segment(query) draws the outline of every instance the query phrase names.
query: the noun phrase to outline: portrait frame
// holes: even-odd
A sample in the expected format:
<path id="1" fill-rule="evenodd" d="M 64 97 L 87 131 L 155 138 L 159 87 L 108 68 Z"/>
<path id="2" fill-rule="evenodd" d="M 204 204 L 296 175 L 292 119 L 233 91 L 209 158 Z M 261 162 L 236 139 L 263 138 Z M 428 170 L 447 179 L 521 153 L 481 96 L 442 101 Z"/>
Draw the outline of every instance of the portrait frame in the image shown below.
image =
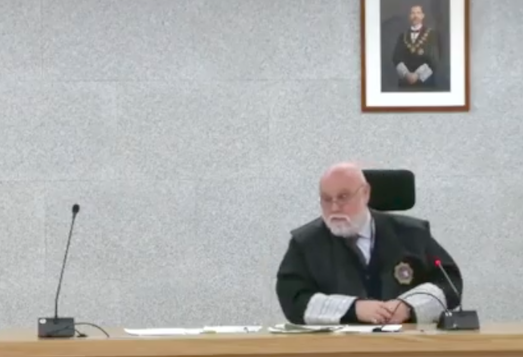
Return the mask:
<path id="1" fill-rule="evenodd" d="M 415 89 L 408 84 L 398 84 L 405 82 L 405 77 L 400 78 L 400 72 L 392 57 L 391 47 L 395 47 L 384 40 L 385 36 L 395 36 L 395 40 L 388 41 L 398 43 L 402 32 L 390 34 L 392 26 L 397 30 L 399 25 L 398 15 L 384 23 L 382 5 L 384 0 L 360 0 L 361 74 L 361 112 L 465 112 L 470 111 L 470 0 L 447 0 L 449 18 L 445 19 L 447 24 L 447 51 L 440 51 L 446 54 L 446 66 L 433 67 L 447 69 L 445 74 L 434 72 L 446 79 L 434 83 L 446 83 L 447 87 L 437 84 L 427 90 L 427 83 L 422 83 L 420 78 L 416 84 L 422 84 Z M 394 0 L 399 3 L 405 1 L 405 7 L 417 2 L 412 0 Z M 419 55 L 424 54 L 421 48 Z M 409 19 L 406 13 L 404 19 Z M 426 3 L 431 0 L 422 0 Z M 412 53 L 418 54 L 414 49 Z M 429 57 L 426 52 L 424 57 Z M 416 81 L 417 76 L 411 81 Z M 417 64 L 410 68 L 416 68 Z"/>

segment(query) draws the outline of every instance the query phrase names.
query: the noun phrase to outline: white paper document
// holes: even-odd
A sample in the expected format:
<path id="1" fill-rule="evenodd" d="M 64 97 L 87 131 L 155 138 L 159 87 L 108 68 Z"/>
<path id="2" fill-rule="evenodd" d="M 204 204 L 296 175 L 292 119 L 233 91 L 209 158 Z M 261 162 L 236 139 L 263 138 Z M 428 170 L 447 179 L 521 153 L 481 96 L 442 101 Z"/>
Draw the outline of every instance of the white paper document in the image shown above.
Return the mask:
<path id="1" fill-rule="evenodd" d="M 262 326 L 206 326 L 202 329 L 204 333 L 251 333 L 260 331 L 262 328 Z"/>
<path id="2" fill-rule="evenodd" d="M 137 329 L 123 329 L 127 334 L 137 336 L 166 336 L 189 335 L 194 335 L 214 333 L 222 334 L 223 333 L 252 333 L 260 331 L 263 328 L 260 326 L 206 326 L 202 328 L 159 328 Z"/>
<path id="3" fill-rule="evenodd" d="M 295 334 L 300 333 L 307 333 L 328 332 L 332 332 L 344 326 L 338 325 L 300 325 L 289 323 L 285 323 L 283 324 L 278 324 L 272 327 L 268 327 L 268 331 L 272 333 L 291 333 Z"/>
<path id="4" fill-rule="evenodd" d="M 383 332 L 398 332 L 402 330 L 402 325 L 346 325 L 334 331 L 336 333 L 362 333 L 381 332 L 379 331 L 375 331 L 376 328 L 379 328 Z"/>
<path id="5" fill-rule="evenodd" d="M 338 333 L 373 333 L 378 327 L 383 332 L 396 332 L 401 331 L 403 325 L 299 325 L 287 323 L 285 324 L 279 324 L 268 328 L 268 331 L 272 333 L 289 334 L 323 333 L 327 332 Z"/>
<path id="6" fill-rule="evenodd" d="M 165 336 L 188 335 L 197 335 L 203 332 L 203 328 L 159 328 L 137 329 L 129 329 L 125 328 L 124 330 L 127 334 L 137 336 Z"/>

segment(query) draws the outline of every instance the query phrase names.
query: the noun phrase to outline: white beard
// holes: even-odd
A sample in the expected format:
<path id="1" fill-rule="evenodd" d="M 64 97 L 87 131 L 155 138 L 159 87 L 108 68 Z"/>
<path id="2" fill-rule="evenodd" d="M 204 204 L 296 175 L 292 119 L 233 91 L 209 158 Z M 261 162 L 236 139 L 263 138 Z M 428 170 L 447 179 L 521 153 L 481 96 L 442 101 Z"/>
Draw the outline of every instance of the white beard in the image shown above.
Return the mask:
<path id="1" fill-rule="evenodd" d="M 346 238 L 356 236 L 362 227 L 365 221 L 366 213 L 364 213 L 353 219 L 346 215 L 342 215 L 334 214 L 328 217 L 323 217 L 325 223 L 332 234 L 339 237 Z"/>

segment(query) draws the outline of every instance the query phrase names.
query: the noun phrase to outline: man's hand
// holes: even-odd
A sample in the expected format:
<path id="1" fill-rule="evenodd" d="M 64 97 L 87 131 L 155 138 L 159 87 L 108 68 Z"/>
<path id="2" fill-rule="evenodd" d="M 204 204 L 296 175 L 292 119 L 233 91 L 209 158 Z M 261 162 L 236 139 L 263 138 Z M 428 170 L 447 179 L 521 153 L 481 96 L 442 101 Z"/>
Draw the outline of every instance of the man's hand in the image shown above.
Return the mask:
<path id="1" fill-rule="evenodd" d="M 413 84 L 417 82 L 419 78 L 419 76 L 417 74 L 413 73 L 408 73 L 406 76 L 406 78 L 409 84 Z"/>
<path id="2" fill-rule="evenodd" d="M 410 317 L 410 309 L 408 305 L 403 302 L 399 300 L 390 300 L 384 303 L 388 310 L 390 310 L 393 315 L 391 317 L 387 322 L 393 324 L 400 324 L 406 322 Z"/>
<path id="3" fill-rule="evenodd" d="M 383 324 L 387 323 L 392 316 L 392 311 L 389 306 L 385 302 L 373 300 L 360 300 L 355 302 L 356 315 L 359 321 L 374 324 Z"/>

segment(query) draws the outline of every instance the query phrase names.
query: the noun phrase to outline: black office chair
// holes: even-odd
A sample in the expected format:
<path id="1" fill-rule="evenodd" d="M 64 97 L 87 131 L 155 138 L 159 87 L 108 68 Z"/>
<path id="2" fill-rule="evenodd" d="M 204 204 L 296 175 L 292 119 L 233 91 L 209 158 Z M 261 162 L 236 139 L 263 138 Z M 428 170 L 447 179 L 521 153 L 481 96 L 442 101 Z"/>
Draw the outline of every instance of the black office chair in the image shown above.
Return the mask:
<path id="1" fill-rule="evenodd" d="M 369 203 L 369 207 L 378 211 L 405 211 L 414 207 L 415 201 L 415 177 L 412 171 L 399 169 L 397 170 L 386 170 L 370 169 L 363 171 L 365 177 L 371 187 L 371 195 Z"/>

